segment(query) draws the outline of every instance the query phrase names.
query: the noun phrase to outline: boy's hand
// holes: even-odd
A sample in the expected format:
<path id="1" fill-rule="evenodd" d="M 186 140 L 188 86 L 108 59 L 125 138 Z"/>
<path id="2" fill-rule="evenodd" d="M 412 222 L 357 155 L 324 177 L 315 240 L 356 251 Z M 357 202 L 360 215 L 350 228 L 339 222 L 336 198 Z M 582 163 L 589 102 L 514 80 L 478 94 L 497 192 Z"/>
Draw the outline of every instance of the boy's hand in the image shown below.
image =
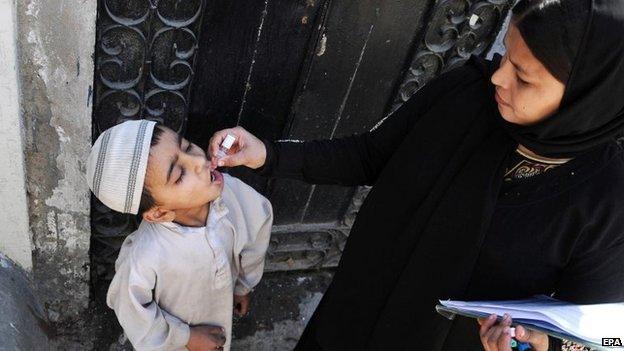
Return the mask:
<path id="1" fill-rule="evenodd" d="M 237 295 L 235 294 L 233 299 L 234 303 L 234 310 L 238 316 L 242 317 L 243 316 L 247 314 L 249 307 L 250 298 L 250 294 L 242 295 Z"/>
<path id="2" fill-rule="evenodd" d="M 216 132 L 210 139 L 208 147 L 208 156 L 211 161 L 211 166 L 213 169 L 219 167 L 233 167 L 242 165 L 254 169 L 261 167 L 265 163 L 266 157 L 266 149 L 264 143 L 253 135 L 241 127 L 233 127 L 235 128 L 226 129 Z M 226 156 L 220 159 L 216 157 L 220 145 L 225 138 L 227 134 L 233 135 L 236 139 Z"/>
<path id="3" fill-rule="evenodd" d="M 217 326 L 201 325 L 192 327 L 189 340 L 186 346 L 190 351 L 204 351 L 223 350 L 223 347 L 226 341 L 225 329 Z"/>

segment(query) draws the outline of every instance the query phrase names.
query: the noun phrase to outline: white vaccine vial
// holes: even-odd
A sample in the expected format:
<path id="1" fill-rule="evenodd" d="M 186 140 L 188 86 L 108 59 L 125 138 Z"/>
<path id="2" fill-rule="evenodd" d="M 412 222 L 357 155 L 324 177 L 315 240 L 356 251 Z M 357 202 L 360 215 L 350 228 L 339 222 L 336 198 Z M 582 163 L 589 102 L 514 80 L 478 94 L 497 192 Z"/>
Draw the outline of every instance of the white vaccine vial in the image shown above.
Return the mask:
<path id="1" fill-rule="evenodd" d="M 233 144 L 236 139 L 235 137 L 229 134 L 228 133 L 220 145 L 216 155 L 217 159 L 221 159 L 227 155 L 227 151 L 231 148 Z"/>

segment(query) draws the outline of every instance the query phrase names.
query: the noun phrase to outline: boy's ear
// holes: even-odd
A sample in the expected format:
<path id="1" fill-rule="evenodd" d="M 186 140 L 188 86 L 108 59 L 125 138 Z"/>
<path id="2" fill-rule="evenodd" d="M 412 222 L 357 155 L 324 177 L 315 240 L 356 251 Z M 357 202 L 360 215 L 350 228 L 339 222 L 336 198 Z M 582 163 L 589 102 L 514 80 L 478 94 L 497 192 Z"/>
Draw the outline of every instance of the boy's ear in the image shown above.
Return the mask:
<path id="1" fill-rule="evenodd" d="M 158 206 L 154 206 L 148 210 L 143 213 L 143 219 L 152 222 L 172 222 L 175 218 L 175 212 L 171 210 L 164 209 Z"/>

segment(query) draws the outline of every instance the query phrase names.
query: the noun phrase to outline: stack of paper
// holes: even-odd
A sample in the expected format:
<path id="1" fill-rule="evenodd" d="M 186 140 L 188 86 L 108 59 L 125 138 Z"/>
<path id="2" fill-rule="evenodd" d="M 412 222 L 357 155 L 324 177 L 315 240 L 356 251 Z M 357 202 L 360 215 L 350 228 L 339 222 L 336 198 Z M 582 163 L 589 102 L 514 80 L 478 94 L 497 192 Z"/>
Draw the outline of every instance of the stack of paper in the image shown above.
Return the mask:
<path id="1" fill-rule="evenodd" d="M 600 350 L 624 350 L 624 303 L 618 303 L 583 305 L 578 305 L 560 301 L 544 295 L 540 295 L 530 299 L 503 301 L 475 301 L 469 302 L 446 300 L 436 307 L 438 312 L 450 318 L 457 314 L 475 318 L 488 316 L 494 314 L 501 316 L 506 313 L 512 317 L 514 325 L 522 325 L 528 328 L 544 332 L 553 336 L 573 341 Z"/>

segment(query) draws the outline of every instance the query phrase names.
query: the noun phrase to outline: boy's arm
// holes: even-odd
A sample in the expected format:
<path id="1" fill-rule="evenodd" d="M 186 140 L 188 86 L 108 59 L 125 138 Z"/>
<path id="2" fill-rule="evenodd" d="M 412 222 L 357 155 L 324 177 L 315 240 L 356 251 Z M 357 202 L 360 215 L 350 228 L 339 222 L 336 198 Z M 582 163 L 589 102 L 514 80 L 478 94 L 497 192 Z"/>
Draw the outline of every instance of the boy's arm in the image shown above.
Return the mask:
<path id="1" fill-rule="evenodd" d="M 257 198 L 239 199 L 239 201 L 246 201 L 245 218 L 246 230 L 241 230 L 237 231 L 237 244 L 235 248 L 238 259 L 239 271 L 238 277 L 234 289 L 234 295 L 246 295 L 258 284 L 262 276 L 266 251 L 268 247 L 273 217 L 272 207 L 268 200 L 249 188 L 249 192 L 245 192 L 247 196 Z"/>
<path id="2" fill-rule="evenodd" d="M 114 311 L 126 335 L 136 350 L 173 350 L 185 347 L 189 341 L 190 329 L 188 325 L 160 308 L 154 300 L 152 290 L 155 286 L 156 280 L 156 273 L 151 269 L 144 266 L 128 257 L 124 262 L 117 267 L 117 271 L 108 291 L 107 303 Z"/>

